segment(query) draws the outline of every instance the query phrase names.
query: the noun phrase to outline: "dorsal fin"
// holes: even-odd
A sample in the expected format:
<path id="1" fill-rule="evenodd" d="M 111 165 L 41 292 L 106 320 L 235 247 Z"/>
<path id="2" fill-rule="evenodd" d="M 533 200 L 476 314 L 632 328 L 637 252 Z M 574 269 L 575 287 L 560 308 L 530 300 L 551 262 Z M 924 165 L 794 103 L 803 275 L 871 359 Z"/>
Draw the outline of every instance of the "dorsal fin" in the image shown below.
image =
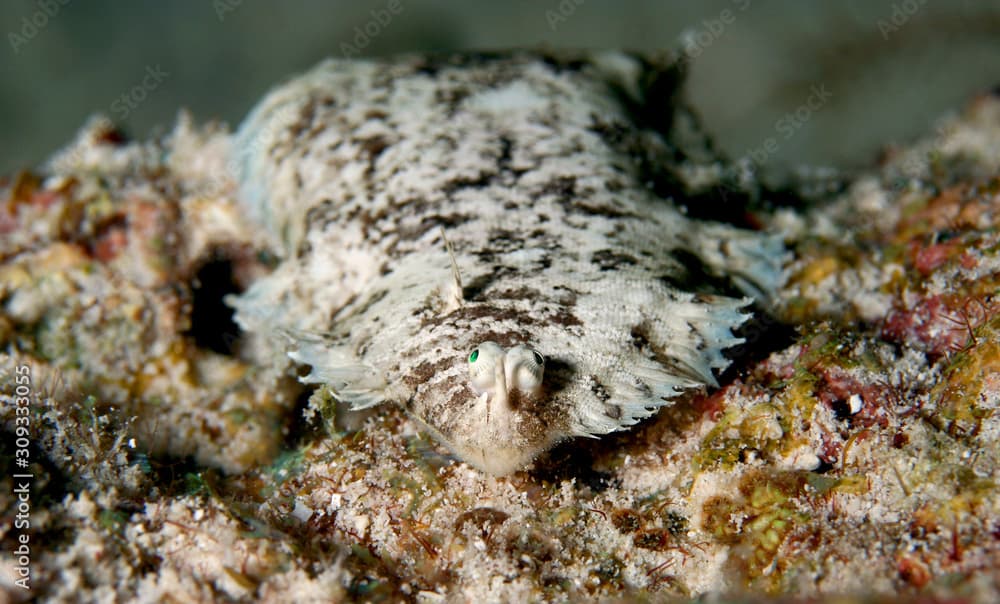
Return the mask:
<path id="1" fill-rule="evenodd" d="M 464 300 L 463 295 L 463 288 L 458 264 L 451 244 L 447 237 L 443 226 L 440 226 L 441 236 L 450 259 L 452 268 L 452 282 L 445 293 L 446 305 L 449 312 L 461 307 Z"/>

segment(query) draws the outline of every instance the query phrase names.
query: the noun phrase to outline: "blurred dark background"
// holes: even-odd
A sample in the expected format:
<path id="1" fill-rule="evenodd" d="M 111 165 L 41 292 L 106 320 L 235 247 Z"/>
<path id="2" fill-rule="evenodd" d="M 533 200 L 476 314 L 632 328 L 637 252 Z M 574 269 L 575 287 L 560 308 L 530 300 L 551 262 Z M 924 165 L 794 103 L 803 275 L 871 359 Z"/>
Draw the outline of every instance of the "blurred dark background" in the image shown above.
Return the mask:
<path id="1" fill-rule="evenodd" d="M 668 1 L 554 0 L 411 0 L 317 1 L 207 0 L 203 1 L 13 0 L 0 3 L 0 27 L 5 39 L 0 51 L 0 174 L 38 165 L 73 136 L 89 114 L 101 112 L 118 121 L 133 137 L 146 137 L 171 128 L 179 108 L 188 107 L 199 120 L 222 119 L 234 126 L 268 87 L 326 57 L 354 54 L 377 56 L 406 51 L 548 47 L 655 49 L 671 47 L 684 34 L 691 65 L 689 94 L 722 147 L 733 156 L 754 155 L 769 170 L 778 171 L 797 163 L 854 167 L 870 165 L 885 142 L 904 142 L 931 130 L 936 118 L 1000 84 L 1000 1 L 944 1 L 924 0 L 813 2 L 746 0 Z"/>

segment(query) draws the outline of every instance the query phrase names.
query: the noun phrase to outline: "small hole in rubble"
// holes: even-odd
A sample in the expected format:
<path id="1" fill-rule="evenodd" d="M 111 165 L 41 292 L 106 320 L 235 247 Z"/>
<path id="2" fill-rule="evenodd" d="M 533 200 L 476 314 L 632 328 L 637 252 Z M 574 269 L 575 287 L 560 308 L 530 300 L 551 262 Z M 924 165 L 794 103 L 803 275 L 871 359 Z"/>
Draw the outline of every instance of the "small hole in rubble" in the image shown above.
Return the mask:
<path id="1" fill-rule="evenodd" d="M 242 332 L 233 319 L 233 310 L 224 301 L 225 295 L 241 293 L 233 277 L 232 261 L 221 256 L 207 261 L 198 271 L 191 284 L 192 297 L 191 326 L 188 334 L 193 337 L 198 347 L 226 355 L 232 355 Z"/>

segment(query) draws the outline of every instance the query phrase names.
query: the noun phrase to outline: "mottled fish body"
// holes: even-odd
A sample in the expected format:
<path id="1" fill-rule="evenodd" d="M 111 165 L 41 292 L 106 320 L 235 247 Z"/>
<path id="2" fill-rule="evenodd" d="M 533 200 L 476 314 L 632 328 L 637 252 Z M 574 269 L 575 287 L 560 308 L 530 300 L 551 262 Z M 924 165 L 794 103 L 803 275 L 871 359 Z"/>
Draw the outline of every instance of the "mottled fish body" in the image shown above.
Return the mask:
<path id="1" fill-rule="evenodd" d="M 313 368 L 306 381 L 328 384 L 338 399 L 358 409 L 389 401 L 399 404 L 462 459 L 489 473 L 504 474 L 518 469 L 558 441 L 572 436 L 594 436 L 625 428 L 652 414 L 685 390 L 715 383 L 714 373 L 729 365 L 722 351 L 742 341 L 732 331 L 746 320 L 749 298 L 705 294 L 703 284 L 689 282 L 700 274 L 728 280 L 747 293 L 770 292 L 780 280 L 781 244 L 776 238 L 716 223 L 691 220 L 648 187 L 644 170 L 669 153 L 660 134 L 636 124 L 634 113 L 656 68 L 620 53 L 566 61 L 516 53 L 502 56 L 414 57 L 382 61 L 327 61 L 269 93 L 246 119 L 235 140 L 243 203 L 264 228 L 282 263 L 237 300 L 237 318 L 246 330 L 292 334 L 292 358 Z"/>

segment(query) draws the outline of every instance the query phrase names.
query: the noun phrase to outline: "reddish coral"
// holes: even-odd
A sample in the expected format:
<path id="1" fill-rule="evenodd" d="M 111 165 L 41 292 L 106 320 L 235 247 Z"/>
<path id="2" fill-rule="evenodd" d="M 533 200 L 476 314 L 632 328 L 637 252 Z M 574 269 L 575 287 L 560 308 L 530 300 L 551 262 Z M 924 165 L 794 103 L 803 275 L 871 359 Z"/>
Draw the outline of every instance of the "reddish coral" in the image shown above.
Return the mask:
<path id="1" fill-rule="evenodd" d="M 836 403 L 846 401 L 853 395 L 859 395 L 864 402 L 859 411 L 851 416 L 851 426 L 866 428 L 876 425 L 883 428 L 889 426 L 889 418 L 893 411 L 886 406 L 887 402 L 891 404 L 892 398 L 885 383 L 864 382 L 837 365 L 818 368 L 821 383 L 815 395 L 818 399 L 832 408 Z"/>
<path id="2" fill-rule="evenodd" d="M 932 579 L 930 571 L 924 563 L 912 556 L 904 555 L 898 558 L 897 563 L 897 568 L 901 578 L 906 582 L 917 588 L 922 588 Z"/>
<path id="3" fill-rule="evenodd" d="M 922 247 L 915 243 L 914 244 L 913 260 L 914 266 L 924 277 L 928 276 L 954 256 L 961 249 L 954 240 L 949 242 L 930 245 Z"/>
<path id="4" fill-rule="evenodd" d="M 894 342 L 914 345 L 936 357 L 940 357 L 963 348 L 968 340 L 969 334 L 960 321 L 966 299 L 958 303 L 948 295 L 935 295 L 924 299 L 910 309 L 897 309 L 890 312 L 883 325 L 881 334 L 883 338 Z"/>
<path id="5" fill-rule="evenodd" d="M 964 251 L 959 257 L 959 262 L 962 267 L 967 270 L 971 270 L 977 267 L 979 263 L 978 259 L 967 251 Z"/>
<path id="6" fill-rule="evenodd" d="M 116 226 L 109 229 L 99 237 L 93 246 L 92 253 L 95 258 L 103 262 L 108 262 L 112 260 L 116 257 L 127 247 L 128 239 L 125 228 L 120 226 Z"/>
<path id="7" fill-rule="evenodd" d="M 62 192 L 51 190 L 36 191 L 30 199 L 30 203 L 41 207 L 47 209 L 53 205 L 62 198 Z"/>
<path id="8" fill-rule="evenodd" d="M 843 450 L 843 443 L 836 435 L 826 430 L 822 430 L 820 437 L 820 447 L 816 455 L 824 462 L 832 465 L 837 463 L 841 458 L 841 454 Z"/>
<path id="9" fill-rule="evenodd" d="M 900 221 L 897 230 L 900 242 L 905 241 L 917 235 L 929 233 L 946 229 L 953 225 L 960 214 L 966 196 L 967 186 L 957 186 L 943 191 L 928 202 L 923 208 Z"/>
<path id="10" fill-rule="evenodd" d="M 726 407 L 725 401 L 728 394 L 732 391 L 738 393 L 742 385 L 741 380 L 737 379 L 731 383 L 720 389 L 706 396 L 699 396 L 693 402 L 694 408 L 705 417 L 713 421 L 717 421 Z"/>
<path id="11" fill-rule="evenodd" d="M 9 204 L 0 205 L 0 234 L 6 234 L 11 233 L 17 230 L 20 224 L 16 212 L 11 208 Z"/>

